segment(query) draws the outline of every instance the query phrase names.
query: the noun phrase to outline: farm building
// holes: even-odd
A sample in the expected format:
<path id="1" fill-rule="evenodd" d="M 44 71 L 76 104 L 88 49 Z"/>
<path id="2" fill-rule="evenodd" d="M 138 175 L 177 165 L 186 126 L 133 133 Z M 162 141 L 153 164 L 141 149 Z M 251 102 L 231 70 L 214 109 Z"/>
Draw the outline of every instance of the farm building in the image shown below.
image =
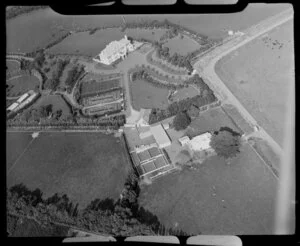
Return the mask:
<path id="1" fill-rule="evenodd" d="M 207 150 L 211 149 L 210 143 L 212 134 L 208 132 L 203 134 L 202 134 L 195 137 L 191 139 L 188 143 L 189 146 L 191 150 L 196 151 L 200 151 Z"/>
<path id="2" fill-rule="evenodd" d="M 188 136 L 185 136 L 178 139 L 179 143 L 180 141 L 181 146 L 183 146 L 188 143 L 189 143 L 190 139 Z"/>
<path id="3" fill-rule="evenodd" d="M 14 103 L 10 105 L 7 109 L 9 111 L 13 111 L 18 105 L 18 103 L 14 102 Z"/>
<path id="4" fill-rule="evenodd" d="M 97 62 L 100 62 L 104 64 L 109 65 L 120 58 L 124 59 L 127 54 L 128 53 L 134 51 L 139 45 L 140 47 L 140 43 L 137 42 L 133 43 L 129 40 L 128 39 L 126 35 L 124 35 L 126 36 L 122 39 L 118 41 L 113 41 L 108 44 L 101 52 L 100 54 L 96 56 L 93 60 Z"/>
<path id="5" fill-rule="evenodd" d="M 160 148 L 164 148 L 172 144 L 169 138 L 161 124 L 157 124 L 159 125 L 151 126 L 150 125 L 150 130 L 157 143 L 159 147 Z"/>
<path id="6" fill-rule="evenodd" d="M 30 94 L 26 93 L 24 94 L 18 98 L 17 102 L 20 103 L 25 100 L 25 97 L 26 99 L 29 95 Z"/>

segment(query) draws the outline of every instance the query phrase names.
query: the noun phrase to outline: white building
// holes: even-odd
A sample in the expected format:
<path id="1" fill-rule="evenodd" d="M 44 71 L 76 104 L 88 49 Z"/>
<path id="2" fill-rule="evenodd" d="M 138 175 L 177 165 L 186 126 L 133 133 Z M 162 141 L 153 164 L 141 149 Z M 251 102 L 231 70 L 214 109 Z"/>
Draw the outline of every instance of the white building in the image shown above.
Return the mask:
<path id="1" fill-rule="evenodd" d="M 210 143 L 212 135 L 210 135 L 212 134 L 208 132 L 201 135 L 199 135 L 191 139 L 188 143 L 189 146 L 191 150 L 196 151 L 200 151 L 207 150 L 211 149 Z"/>
<path id="2" fill-rule="evenodd" d="M 184 145 L 189 143 L 190 140 L 188 136 L 185 136 L 178 139 L 178 140 L 183 147 Z"/>
<path id="3" fill-rule="evenodd" d="M 108 44 L 101 52 L 101 53 L 94 58 L 93 59 L 94 61 L 103 63 L 104 64 L 109 65 L 120 58 L 124 59 L 127 54 L 132 51 L 133 51 L 143 43 L 135 42 L 133 43 L 129 40 L 128 39 L 126 35 L 124 35 L 126 36 L 122 39 L 118 41 L 113 41 Z"/>
<path id="4" fill-rule="evenodd" d="M 13 111 L 19 104 L 15 102 L 14 103 L 10 105 L 7 109 L 9 111 Z"/>
<path id="5" fill-rule="evenodd" d="M 20 103 L 26 98 L 30 95 L 27 93 L 23 94 L 22 96 L 18 98 L 17 102 Z"/>
<path id="6" fill-rule="evenodd" d="M 150 125 L 150 130 L 155 140 L 159 147 L 160 148 L 164 148 L 172 144 L 168 136 L 163 128 L 161 124 L 157 124 L 159 125 L 151 126 Z"/>

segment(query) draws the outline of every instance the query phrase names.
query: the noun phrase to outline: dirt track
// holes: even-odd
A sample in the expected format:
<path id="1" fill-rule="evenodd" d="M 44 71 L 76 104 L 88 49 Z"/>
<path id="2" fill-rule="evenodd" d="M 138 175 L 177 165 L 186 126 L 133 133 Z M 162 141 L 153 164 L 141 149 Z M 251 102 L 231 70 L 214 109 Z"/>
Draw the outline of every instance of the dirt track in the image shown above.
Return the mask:
<path id="1" fill-rule="evenodd" d="M 222 103 L 228 103 L 234 105 L 240 112 L 247 121 L 252 125 L 259 125 L 256 121 L 252 116 L 243 106 L 227 87 L 221 80 L 218 76 L 215 71 L 215 65 L 221 58 L 263 34 L 293 18 L 293 14 L 292 10 L 288 10 L 281 13 L 266 20 L 265 20 L 257 25 L 246 30 L 244 35 L 235 38 L 221 46 L 212 51 L 195 63 L 194 67 L 197 71 L 212 88 L 216 92 L 217 96 L 224 102 Z M 282 149 L 274 139 L 260 126 L 259 131 L 250 134 L 246 137 L 254 136 L 259 137 L 265 139 L 279 156 L 282 156 L 283 152 Z"/>

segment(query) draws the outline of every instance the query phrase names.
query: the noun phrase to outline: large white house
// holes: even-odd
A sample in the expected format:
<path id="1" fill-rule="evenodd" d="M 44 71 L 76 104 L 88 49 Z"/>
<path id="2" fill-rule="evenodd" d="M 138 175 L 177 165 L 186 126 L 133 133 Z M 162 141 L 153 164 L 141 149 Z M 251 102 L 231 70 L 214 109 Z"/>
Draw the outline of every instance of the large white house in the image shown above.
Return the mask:
<path id="1" fill-rule="evenodd" d="M 130 52 L 134 51 L 135 49 L 141 45 L 141 43 L 136 42 L 132 42 L 128 39 L 126 35 L 125 34 L 124 38 L 118 41 L 113 41 L 108 44 L 101 52 L 101 53 L 94 58 L 93 59 L 94 61 L 103 63 L 104 64 L 109 65 L 120 58 L 124 59 L 126 55 Z"/>

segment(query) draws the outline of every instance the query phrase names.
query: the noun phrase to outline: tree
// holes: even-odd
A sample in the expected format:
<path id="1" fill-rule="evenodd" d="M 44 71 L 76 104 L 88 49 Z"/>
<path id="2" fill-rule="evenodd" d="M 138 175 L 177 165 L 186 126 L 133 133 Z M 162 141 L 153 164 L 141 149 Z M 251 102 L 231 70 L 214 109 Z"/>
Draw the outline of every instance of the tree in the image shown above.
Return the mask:
<path id="1" fill-rule="evenodd" d="M 196 118 L 199 114 L 199 108 L 194 105 L 191 105 L 188 110 L 187 113 L 191 119 L 192 119 Z"/>
<path id="2" fill-rule="evenodd" d="M 176 131 L 182 130 L 187 128 L 186 127 L 190 124 L 191 120 L 189 116 L 188 116 L 186 112 L 179 112 L 175 117 L 173 121 L 173 124 Z"/>
<path id="3" fill-rule="evenodd" d="M 241 143 L 240 139 L 240 135 L 234 134 L 231 132 L 227 130 L 221 130 L 219 131 L 214 133 L 212 136 L 210 144 L 213 149 L 215 150 L 218 155 L 224 157 L 225 159 L 234 157 L 235 156 L 240 152 Z"/>

